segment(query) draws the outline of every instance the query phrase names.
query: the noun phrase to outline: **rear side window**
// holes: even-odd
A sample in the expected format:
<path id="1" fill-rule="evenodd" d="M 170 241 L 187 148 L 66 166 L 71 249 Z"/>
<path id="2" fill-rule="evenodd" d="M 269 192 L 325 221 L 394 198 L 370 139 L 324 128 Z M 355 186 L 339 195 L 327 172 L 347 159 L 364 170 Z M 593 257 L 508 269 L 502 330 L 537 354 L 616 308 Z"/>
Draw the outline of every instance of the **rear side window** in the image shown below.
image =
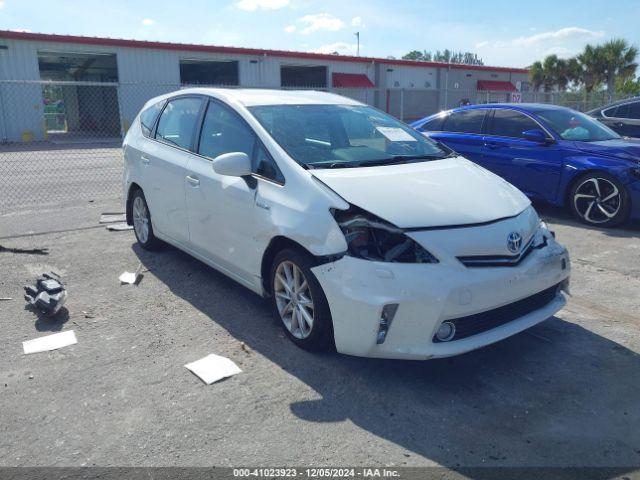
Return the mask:
<path id="1" fill-rule="evenodd" d="M 164 105 L 164 101 L 160 101 L 144 110 L 140 115 L 140 120 L 142 131 L 144 136 L 150 137 L 156 120 L 161 110 Z"/>
<path id="2" fill-rule="evenodd" d="M 606 117 L 616 117 L 618 114 L 619 107 L 617 106 L 615 106 L 602 111 L 602 115 Z"/>
<path id="3" fill-rule="evenodd" d="M 186 149 L 191 149 L 202 100 L 196 97 L 186 97 L 172 100 L 168 102 L 159 119 L 156 134 L 156 139 Z"/>
<path id="4" fill-rule="evenodd" d="M 541 127 L 533 120 L 529 117 L 519 112 L 512 110 L 505 109 L 503 110 L 495 110 L 492 125 L 489 133 L 492 135 L 515 138 L 523 138 L 523 132 L 528 130 L 541 129 Z"/>
<path id="5" fill-rule="evenodd" d="M 424 123 L 418 130 L 426 132 L 433 131 L 441 131 L 444 121 L 445 117 L 444 115 L 440 115 Z"/>
<path id="6" fill-rule="evenodd" d="M 442 130 L 448 132 L 454 132 L 476 134 L 481 134 L 483 122 L 486 115 L 486 109 L 474 109 L 472 110 L 464 110 L 451 113 L 443 122 Z"/>

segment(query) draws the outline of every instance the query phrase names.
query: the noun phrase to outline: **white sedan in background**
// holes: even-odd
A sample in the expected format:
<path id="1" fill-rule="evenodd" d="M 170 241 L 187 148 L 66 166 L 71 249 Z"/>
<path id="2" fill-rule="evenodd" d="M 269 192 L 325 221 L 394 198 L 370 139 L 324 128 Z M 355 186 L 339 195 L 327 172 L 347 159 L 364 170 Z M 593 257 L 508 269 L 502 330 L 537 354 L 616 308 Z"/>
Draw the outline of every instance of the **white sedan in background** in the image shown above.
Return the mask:
<path id="1" fill-rule="evenodd" d="M 150 100 L 129 129 L 124 142 L 125 165 L 124 180 L 127 217 L 142 248 L 153 249 L 161 240 L 185 251 L 267 298 L 290 340 L 306 349 L 336 348 L 338 352 L 361 356 L 412 359 L 426 359 L 460 354 L 501 340 L 551 317 L 564 305 L 570 270 L 568 254 L 542 222 L 526 197 L 509 183 L 416 132 L 381 111 L 337 95 L 308 91 L 186 89 Z"/>

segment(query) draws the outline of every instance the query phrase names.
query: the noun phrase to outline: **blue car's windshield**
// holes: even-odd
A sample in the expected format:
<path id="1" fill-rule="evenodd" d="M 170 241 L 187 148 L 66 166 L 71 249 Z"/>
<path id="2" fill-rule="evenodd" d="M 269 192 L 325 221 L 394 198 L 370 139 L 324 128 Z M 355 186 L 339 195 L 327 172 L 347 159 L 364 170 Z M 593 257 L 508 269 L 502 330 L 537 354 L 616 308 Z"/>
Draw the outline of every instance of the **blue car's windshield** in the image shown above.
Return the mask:
<path id="1" fill-rule="evenodd" d="M 621 138 L 617 133 L 591 117 L 587 115 L 568 109 L 548 110 L 546 109 L 533 112 L 547 122 L 560 137 L 565 140 L 590 142 L 597 141 L 602 141 Z"/>
<path id="2" fill-rule="evenodd" d="M 390 116 L 373 108 L 365 106 L 337 105 L 270 105 L 250 107 L 250 111 L 261 124 L 292 158 L 306 168 L 343 168 L 423 161 L 446 158 L 451 152 Z"/>

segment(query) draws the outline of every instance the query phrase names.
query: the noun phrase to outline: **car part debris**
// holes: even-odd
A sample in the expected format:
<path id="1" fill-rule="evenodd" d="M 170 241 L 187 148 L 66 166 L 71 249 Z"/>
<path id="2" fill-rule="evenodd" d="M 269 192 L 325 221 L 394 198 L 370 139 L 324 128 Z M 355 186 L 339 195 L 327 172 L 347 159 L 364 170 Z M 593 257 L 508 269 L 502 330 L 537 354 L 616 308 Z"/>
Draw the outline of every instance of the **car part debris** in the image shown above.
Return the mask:
<path id="1" fill-rule="evenodd" d="M 248 354 L 249 354 L 252 352 L 251 348 L 247 346 L 245 342 L 241 342 L 240 345 L 241 349 Z"/>
<path id="2" fill-rule="evenodd" d="M 49 248 L 33 248 L 27 249 L 7 247 L 0 245 L 0 252 L 6 252 L 20 254 L 49 255 Z"/>
<path id="3" fill-rule="evenodd" d="M 222 379 L 241 373 L 242 371 L 233 361 L 225 357 L 220 356 L 213 354 L 211 354 L 203 358 L 194 362 L 185 365 L 185 367 L 195 374 L 197 376 L 205 383 L 209 385 Z"/>
<path id="4" fill-rule="evenodd" d="M 348 210 L 332 210 L 333 215 L 344 235 L 348 245 L 348 254 L 354 257 L 375 261 L 406 263 L 439 263 L 438 259 L 416 242 L 405 234 L 403 230 L 355 206 L 351 206 Z"/>
<path id="5" fill-rule="evenodd" d="M 73 330 L 71 330 L 62 332 L 26 341 L 23 342 L 23 346 L 24 354 L 31 354 L 59 349 L 77 343 L 77 339 Z"/>
<path id="6" fill-rule="evenodd" d="M 106 213 L 102 213 L 99 222 L 100 224 L 111 223 L 121 223 L 126 222 L 126 216 L 123 212 L 111 213 L 104 212 Z"/>
<path id="7" fill-rule="evenodd" d="M 120 282 L 124 284 L 135 284 L 138 280 L 139 277 L 142 272 L 142 263 L 140 263 L 136 270 L 133 273 L 126 271 L 121 274 L 119 278 Z"/>
<path id="8" fill-rule="evenodd" d="M 128 225 L 125 223 L 113 223 L 115 224 L 110 224 L 106 226 L 106 229 L 110 231 L 120 231 L 133 230 L 133 226 L 132 225 Z"/>
<path id="9" fill-rule="evenodd" d="M 45 316 L 52 316 L 58 313 L 65 303 L 67 298 L 67 293 L 59 275 L 54 272 L 45 273 L 37 279 L 35 286 L 24 286 L 25 293 L 24 297 L 27 302 Z"/>

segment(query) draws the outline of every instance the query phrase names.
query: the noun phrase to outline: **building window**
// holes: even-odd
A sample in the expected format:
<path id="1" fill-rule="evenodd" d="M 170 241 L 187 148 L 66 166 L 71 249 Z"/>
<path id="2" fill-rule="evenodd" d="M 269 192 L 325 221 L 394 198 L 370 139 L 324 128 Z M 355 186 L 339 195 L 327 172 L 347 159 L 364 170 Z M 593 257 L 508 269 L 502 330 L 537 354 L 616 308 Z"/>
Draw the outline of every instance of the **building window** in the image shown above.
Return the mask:
<path id="1" fill-rule="evenodd" d="M 54 81 L 81 81 L 104 82 L 118 82 L 118 71 L 116 58 L 116 54 L 86 53 L 38 52 L 38 61 L 40 76 L 41 80 Z"/>
<path id="2" fill-rule="evenodd" d="M 307 87 L 312 88 L 327 88 L 327 67 L 323 66 L 281 66 L 281 87 L 299 87 L 303 88 Z"/>
<path id="3" fill-rule="evenodd" d="M 182 85 L 224 85 L 235 86 L 239 85 L 239 61 L 213 61 L 191 60 L 180 60 L 180 77 Z"/>

